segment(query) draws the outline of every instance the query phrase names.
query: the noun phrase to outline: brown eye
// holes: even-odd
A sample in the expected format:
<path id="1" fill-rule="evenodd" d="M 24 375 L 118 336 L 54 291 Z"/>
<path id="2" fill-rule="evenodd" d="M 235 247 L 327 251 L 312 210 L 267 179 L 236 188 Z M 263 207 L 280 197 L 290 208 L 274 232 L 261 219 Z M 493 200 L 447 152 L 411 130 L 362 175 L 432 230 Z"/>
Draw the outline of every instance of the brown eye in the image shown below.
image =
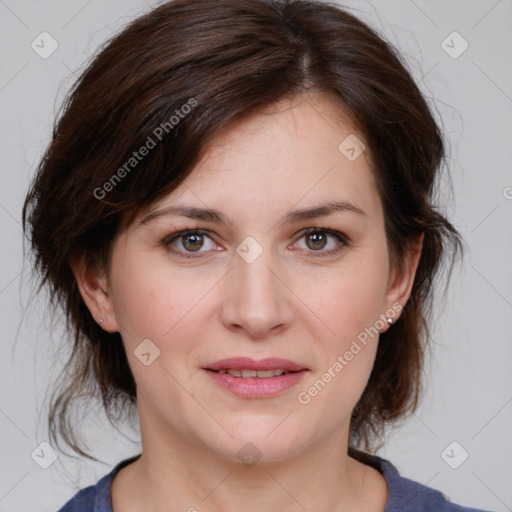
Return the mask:
<path id="1" fill-rule="evenodd" d="M 306 256 L 313 257 L 328 256 L 336 254 L 349 245 L 350 239 L 345 235 L 338 231 L 326 228 L 313 228 L 303 232 L 300 241 L 304 240 L 304 246 L 299 248 L 306 250 Z"/>
<path id="2" fill-rule="evenodd" d="M 312 250 L 316 250 L 323 249 L 326 245 L 327 241 L 327 237 L 325 233 L 319 232 L 312 232 L 305 236 L 307 246 Z"/>
<path id="3" fill-rule="evenodd" d="M 216 245 L 209 235 L 207 231 L 199 230 L 182 230 L 166 237 L 162 242 L 165 247 L 171 252 L 179 256 L 188 257 L 194 257 L 194 253 L 196 253 L 198 257 L 212 250 L 216 250 Z"/>
<path id="4" fill-rule="evenodd" d="M 182 236 L 181 239 L 183 247 L 188 251 L 196 251 L 201 248 L 204 242 L 204 236 L 201 234 L 188 234 Z"/>

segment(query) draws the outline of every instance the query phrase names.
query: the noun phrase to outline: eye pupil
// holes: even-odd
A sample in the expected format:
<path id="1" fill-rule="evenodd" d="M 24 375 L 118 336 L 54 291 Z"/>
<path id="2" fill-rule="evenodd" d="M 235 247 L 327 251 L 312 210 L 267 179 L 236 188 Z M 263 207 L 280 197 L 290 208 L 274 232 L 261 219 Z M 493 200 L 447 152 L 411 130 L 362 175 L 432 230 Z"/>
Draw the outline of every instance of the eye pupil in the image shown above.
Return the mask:
<path id="1" fill-rule="evenodd" d="M 189 250 L 193 251 L 201 248 L 203 240 L 203 235 L 199 234 L 190 234 L 184 236 L 183 239 L 184 242 L 183 245 L 187 250 Z M 196 241 L 195 242 L 193 241 L 191 245 L 187 242 L 191 239 Z"/>
<path id="2" fill-rule="evenodd" d="M 321 249 L 325 247 L 326 241 L 326 236 L 327 235 L 316 232 L 315 233 L 311 233 L 307 236 L 307 240 L 308 246 L 313 249 Z M 310 246 L 309 242 L 313 242 L 313 247 Z M 319 241 L 321 245 L 316 245 Z"/>

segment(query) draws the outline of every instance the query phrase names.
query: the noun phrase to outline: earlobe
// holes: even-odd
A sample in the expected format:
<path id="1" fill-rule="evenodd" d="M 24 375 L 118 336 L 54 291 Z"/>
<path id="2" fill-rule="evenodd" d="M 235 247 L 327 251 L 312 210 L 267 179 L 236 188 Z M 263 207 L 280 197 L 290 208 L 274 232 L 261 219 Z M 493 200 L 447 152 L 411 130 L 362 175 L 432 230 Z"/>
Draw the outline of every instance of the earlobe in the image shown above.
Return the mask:
<path id="1" fill-rule="evenodd" d="M 86 305 L 95 321 L 107 332 L 118 332 L 118 327 L 113 306 L 112 299 L 109 293 L 108 284 L 106 273 L 98 264 L 93 264 L 87 260 L 84 254 L 79 253 L 72 256 L 70 260 L 70 266 L 75 277 L 79 291 Z"/>
<path id="2" fill-rule="evenodd" d="M 409 299 L 418 266 L 422 251 L 424 237 L 422 233 L 413 243 L 404 258 L 400 272 L 394 273 L 388 285 L 386 300 L 387 307 L 393 310 L 398 303 L 401 311 Z M 394 324 L 399 316 L 399 315 L 392 320 Z"/>

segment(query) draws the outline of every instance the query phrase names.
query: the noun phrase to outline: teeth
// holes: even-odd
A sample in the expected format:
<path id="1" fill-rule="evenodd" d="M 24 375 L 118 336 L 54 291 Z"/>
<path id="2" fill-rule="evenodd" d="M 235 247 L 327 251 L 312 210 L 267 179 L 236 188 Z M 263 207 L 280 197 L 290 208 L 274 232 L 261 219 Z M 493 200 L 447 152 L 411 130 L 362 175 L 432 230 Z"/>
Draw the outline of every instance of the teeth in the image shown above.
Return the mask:
<path id="1" fill-rule="evenodd" d="M 291 372 L 284 370 L 280 369 L 261 371 L 246 369 L 239 370 L 237 369 L 222 369 L 217 372 L 221 374 L 228 374 L 236 377 L 247 378 L 270 378 L 281 375 Z"/>

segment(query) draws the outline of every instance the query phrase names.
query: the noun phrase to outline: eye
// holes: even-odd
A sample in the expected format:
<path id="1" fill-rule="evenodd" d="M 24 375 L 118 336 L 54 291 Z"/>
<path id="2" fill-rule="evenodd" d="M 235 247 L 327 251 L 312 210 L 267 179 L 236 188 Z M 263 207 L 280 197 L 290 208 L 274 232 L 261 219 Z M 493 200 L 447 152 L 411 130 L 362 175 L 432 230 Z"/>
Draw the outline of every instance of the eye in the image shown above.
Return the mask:
<path id="1" fill-rule="evenodd" d="M 204 253 L 217 247 L 212 240 L 205 231 L 197 229 L 185 230 L 177 232 L 167 237 L 163 241 L 163 243 L 171 252 L 180 256 L 189 258 L 196 257 L 191 253 Z M 210 242 L 205 245 L 205 241 L 209 241 Z M 205 251 L 201 251 L 204 247 Z"/>
<path id="2" fill-rule="evenodd" d="M 338 231 L 326 228 L 312 228 L 302 233 L 300 240 L 305 240 L 305 250 L 309 253 L 307 257 L 313 257 L 331 255 L 338 253 L 345 247 L 349 245 L 349 240 L 347 236 Z M 331 243 L 329 243 L 329 239 L 331 239 Z"/>
<path id="3" fill-rule="evenodd" d="M 209 232 L 201 229 L 189 229 L 176 232 L 166 237 L 162 243 L 170 252 L 180 257 L 190 258 L 201 257 L 201 254 L 213 250 L 222 250 L 214 242 L 209 235 Z M 306 247 L 300 249 L 306 251 L 308 257 L 317 257 L 334 255 L 341 251 L 344 247 L 348 246 L 350 241 L 348 237 L 341 232 L 327 228 L 311 228 L 301 233 L 300 240 L 304 239 Z"/>

